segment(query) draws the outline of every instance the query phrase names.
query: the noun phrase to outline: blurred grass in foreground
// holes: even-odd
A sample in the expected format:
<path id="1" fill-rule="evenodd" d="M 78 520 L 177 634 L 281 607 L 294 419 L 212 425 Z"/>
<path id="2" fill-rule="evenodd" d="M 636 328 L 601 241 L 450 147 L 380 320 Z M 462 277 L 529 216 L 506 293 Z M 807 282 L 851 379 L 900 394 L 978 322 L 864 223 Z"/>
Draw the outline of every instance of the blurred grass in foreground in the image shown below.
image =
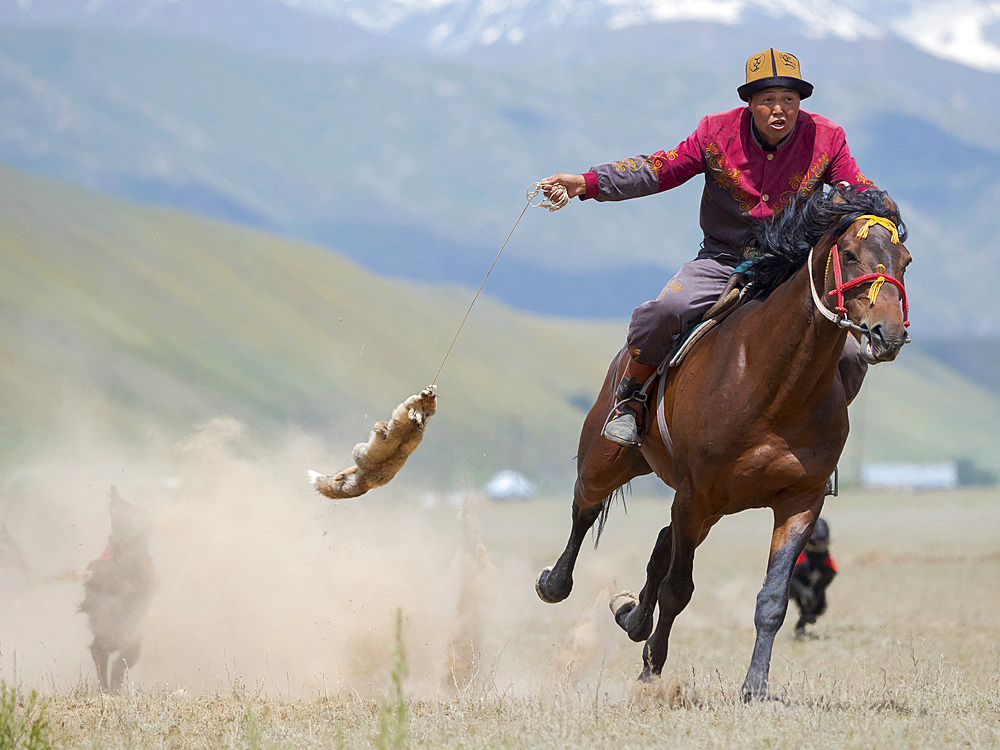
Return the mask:
<path id="1" fill-rule="evenodd" d="M 779 634 L 772 664 L 772 687 L 781 700 L 743 706 L 738 692 L 753 643 L 753 601 L 762 578 L 770 530 L 770 513 L 754 511 L 721 520 L 700 549 L 695 564 L 696 591 L 690 606 L 677 618 L 663 680 L 648 686 L 636 684 L 641 648 L 618 631 L 606 606 L 608 590 L 640 587 L 647 554 L 669 508 L 665 500 L 636 498 L 613 514 L 599 548 L 583 550 L 574 593 L 563 605 L 545 606 L 533 598 L 532 575 L 559 552 L 569 523 L 569 503 L 542 502 L 467 506 L 492 567 L 482 592 L 480 658 L 471 681 L 459 688 L 431 681 L 418 669 L 406 683 L 406 734 L 411 747 L 601 747 L 681 745 L 685 747 L 991 747 L 1000 740 L 1000 554 L 996 540 L 1000 509 L 997 491 L 962 491 L 949 493 L 846 493 L 825 506 L 840 574 L 829 590 L 830 609 L 813 628 L 815 640 L 794 641 L 789 621 Z M 399 676 L 391 655 L 399 646 L 390 621 L 383 622 L 382 657 L 370 663 L 371 692 L 337 689 L 337 676 L 328 675 L 328 687 L 306 696 L 296 695 L 271 677 L 248 684 L 237 674 L 207 694 L 143 687 L 121 696 L 98 695 L 91 678 L 48 695 L 51 723 L 67 747 L 183 746 L 193 748 L 244 747 L 251 736 L 256 747 L 370 747 L 380 735 L 380 705 Z M 469 524 L 456 522 L 454 509 L 423 510 L 443 546 L 460 546 Z M 418 636 L 417 619 L 408 617 L 403 633 L 406 651 L 419 662 L 426 646 Z M 391 502 L 373 514 L 386 519 L 406 511 Z M 409 524 L 402 519 L 384 530 L 394 536 Z"/>

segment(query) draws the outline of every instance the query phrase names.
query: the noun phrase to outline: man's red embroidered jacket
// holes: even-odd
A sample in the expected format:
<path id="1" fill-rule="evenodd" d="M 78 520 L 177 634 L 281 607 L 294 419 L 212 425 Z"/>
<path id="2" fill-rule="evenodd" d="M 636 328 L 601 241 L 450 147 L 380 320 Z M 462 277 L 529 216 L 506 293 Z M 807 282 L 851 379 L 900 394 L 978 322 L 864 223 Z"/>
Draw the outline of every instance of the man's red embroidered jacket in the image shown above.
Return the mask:
<path id="1" fill-rule="evenodd" d="M 695 132 L 674 149 L 602 164 L 585 173 L 586 193 L 582 198 L 603 201 L 622 200 L 657 193 L 678 186 L 697 174 L 705 174 L 705 184 L 701 202 L 700 223 L 705 236 L 705 250 L 711 254 L 742 258 L 748 230 L 753 220 L 770 218 L 796 197 L 808 196 L 823 184 L 835 184 L 844 180 L 853 185 L 875 186 L 861 172 L 850 153 L 843 128 L 823 116 L 800 110 L 793 132 L 772 151 L 766 151 L 752 132 L 752 114 L 747 106 L 703 117 Z"/>

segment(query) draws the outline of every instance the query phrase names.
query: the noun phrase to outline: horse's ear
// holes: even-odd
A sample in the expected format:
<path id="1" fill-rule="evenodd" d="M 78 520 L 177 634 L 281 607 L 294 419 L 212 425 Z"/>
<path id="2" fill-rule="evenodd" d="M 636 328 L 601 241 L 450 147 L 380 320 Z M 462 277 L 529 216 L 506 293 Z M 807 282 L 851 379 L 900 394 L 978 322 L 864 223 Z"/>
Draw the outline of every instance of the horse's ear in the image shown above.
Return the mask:
<path id="1" fill-rule="evenodd" d="M 899 213 L 898 207 L 894 200 L 890 198 L 887 193 L 883 193 L 882 197 L 885 208 L 894 215 L 898 217 Z"/>
<path id="2" fill-rule="evenodd" d="M 848 199 L 845 193 L 853 189 L 847 181 L 841 181 L 834 185 L 831 194 L 831 203 L 835 204 L 842 204 L 848 202 Z"/>

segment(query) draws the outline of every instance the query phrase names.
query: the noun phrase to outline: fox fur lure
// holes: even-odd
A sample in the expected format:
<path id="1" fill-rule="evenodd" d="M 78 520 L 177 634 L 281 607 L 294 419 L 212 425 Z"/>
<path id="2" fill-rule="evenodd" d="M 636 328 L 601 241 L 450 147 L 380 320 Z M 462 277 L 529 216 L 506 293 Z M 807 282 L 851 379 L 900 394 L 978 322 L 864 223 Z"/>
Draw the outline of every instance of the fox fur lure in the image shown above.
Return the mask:
<path id="1" fill-rule="evenodd" d="M 333 499 L 341 499 L 358 497 L 373 488 L 385 485 L 395 476 L 422 440 L 426 423 L 436 410 L 436 397 L 432 386 L 408 398 L 396 407 L 388 423 L 380 421 L 375 424 L 367 442 L 356 444 L 353 450 L 353 457 L 356 465 L 331 476 L 308 470 L 309 479 L 319 492 Z"/>

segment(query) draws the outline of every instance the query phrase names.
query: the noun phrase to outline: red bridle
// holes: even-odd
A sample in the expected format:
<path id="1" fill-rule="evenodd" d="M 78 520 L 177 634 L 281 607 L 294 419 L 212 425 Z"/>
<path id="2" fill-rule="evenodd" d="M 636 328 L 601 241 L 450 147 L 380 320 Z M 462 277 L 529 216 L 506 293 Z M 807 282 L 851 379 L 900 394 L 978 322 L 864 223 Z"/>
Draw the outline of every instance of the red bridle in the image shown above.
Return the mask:
<path id="1" fill-rule="evenodd" d="M 845 302 L 845 291 L 871 281 L 872 285 L 868 293 L 870 304 L 874 305 L 881 288 L 886 281 L 896 286 L 900 293 L 905 328 L 909 326 L 907 297 L 902 282 L 887 273 L 884 265 L 878 264 L 876 272 L 863 275 L 844 283 L 843 279 L 838 246 L 834 242 L 827 263 L 827 269 L 824 275 L 824 286 L 829 273 L 829 266 L 833 264 L 835 288 L 827 293 L 828 297 L 836 294 L 838 303 L 835 311 L 843 317 L 837 323 L 843 327 L 861 330 L 849 320 Z M 890 219 L 872 215 L 862 215 L 856 221 L 864 220 L 866 222 L 858 231 L 856 237 L 865 239 L 871 227 L 877 225 L 881 226 L 890 232 L 892 244 L 899 244 L 898 228 Z M 813 290 L 813 294 L 819 307 L 819 302 Z M 821 308 L 821 312 L 827 315 L 827 311 Z M 834 316 L 830 320 L 837 320 Z"/>
<path id="2" fill-rule="evenodd" d="M 900 293 L 904 321 L 904 326 L 909 327 L 907 296 L 902 282 L 887 273 L 885 268 L 881 263 L 877 267 L 876 272 L 862 275 L 844 283 L 842 279 L 842 273 L 838 247 L 835 242 L 831 249 L 830 261 L 833 267 L 834 273 L 835 288 L 827 293 L 828 296 L 837 295 L 837 306 L 834 310 L 846 319 L 848 314 L 845 304 L 845 291 L 872 281 L 872 286 L 869 292 L 870 303 L 874 305 L 882 285 L 887 281 L 897 287 Z"/>

